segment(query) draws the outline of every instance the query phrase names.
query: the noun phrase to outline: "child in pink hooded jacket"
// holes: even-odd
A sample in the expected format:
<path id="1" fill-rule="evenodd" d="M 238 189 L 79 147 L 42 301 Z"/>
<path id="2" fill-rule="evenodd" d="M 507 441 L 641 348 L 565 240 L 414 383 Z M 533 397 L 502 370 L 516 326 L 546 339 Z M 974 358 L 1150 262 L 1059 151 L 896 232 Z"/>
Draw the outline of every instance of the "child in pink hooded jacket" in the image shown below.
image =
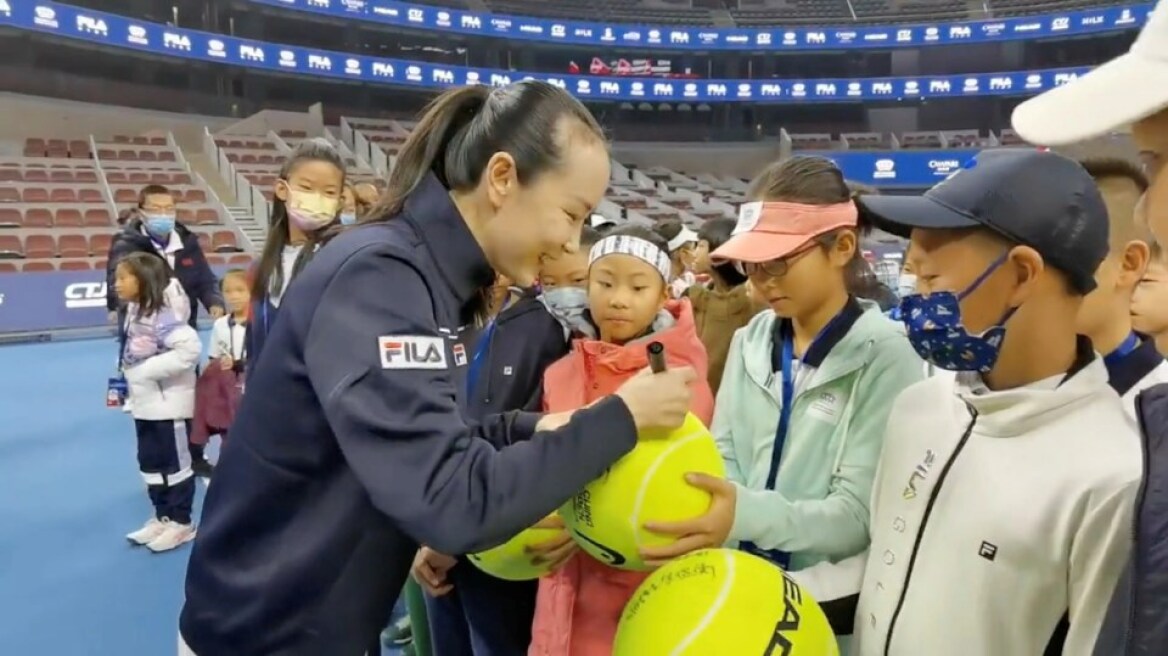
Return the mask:
<path id="1" fill-rule="evenodd" d="M 670 301 L 667 281 L 672 270 L 665 240 L 649 229 L 632 226 L 615 230 L 593 246 L 589 258 L 588 311 L 571 326 L 585 337 L 574 342 L 572 352 L 548 368 L 544 378 L 544 406 L 549 413 L 577 409 L 615 391 L 623 382 L 648 366 L 646 347 L 652 341 L 662 342 L 670 366 L 692 366 L 698 375 L 691 411 L 707 425 L 713 414 L 713 395 L 706 381 L 707 355 L 696 331 L 689 300 Z M 625 571 L 608 567 L 579 550 L 562 567 L 540 581 L 529 656 L 603 656 L 610 655 L 617 625 L 625 604 L 648 573 Z"/>

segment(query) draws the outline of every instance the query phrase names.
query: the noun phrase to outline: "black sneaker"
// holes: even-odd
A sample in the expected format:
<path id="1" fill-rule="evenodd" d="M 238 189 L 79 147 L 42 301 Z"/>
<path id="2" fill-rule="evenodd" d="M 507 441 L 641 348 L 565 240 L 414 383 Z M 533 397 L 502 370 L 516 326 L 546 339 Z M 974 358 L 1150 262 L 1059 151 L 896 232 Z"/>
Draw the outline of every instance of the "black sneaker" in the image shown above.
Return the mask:
<path id="1" fill-rule="evenodd" d="M 212 475 L 214 467 L 207 459 L 199 459 L 192 462 L 192 470 L 196 476 L 209 479 Z"/>

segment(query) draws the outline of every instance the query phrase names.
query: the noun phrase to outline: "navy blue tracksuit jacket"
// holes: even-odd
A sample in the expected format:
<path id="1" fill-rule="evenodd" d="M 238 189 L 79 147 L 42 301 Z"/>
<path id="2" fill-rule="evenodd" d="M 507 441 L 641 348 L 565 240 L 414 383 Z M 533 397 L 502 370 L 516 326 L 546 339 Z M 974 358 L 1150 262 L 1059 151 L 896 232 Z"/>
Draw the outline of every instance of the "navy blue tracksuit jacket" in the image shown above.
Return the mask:
<path id="1" fill-rule="evenodd" d="M 224 305 L 218 282 L 198 242 L 197 235 L 180 223 L 176 223 L 173 229 L 182 242 L 182 248 L 175 253 L 173 271 L 181 286 L 191 301 L 190 325 L 197 328 L 198 304 L 202 303 L 207 308 Z M 123 257 L 136 251 L 159 255 L 158 251 L 150 237 L 143 233 L 142 219 L 132 219 L 112 240 L 107 260 L 107 309 L 112 312 L 119 309 L 121 304 L 117 297 L 114 283 L 117 263 Z"/>
<path id="2" fill-rule="evenodd" d="M 404 210 L 388 222 L 351 229 L 324 247 L 288 290 L 254 370 L 204 505 L 202 521 L 189 563 L 180 628 L 186 642 L 198 656 L 360 655 L 380 631 L 404 582 L 419 541 L 445 553 L 462 554 L 497 545 L 551 512 L 636 445 L 635 426 L 626 406 L 617 396 L 577 413 L 567 426 L 529 441 L 539 415 L 520 411 L 469 424 L 463 416 L 467 353 L 457 343 L 457 328 L 468 323 L 494 273 L 439 180 L 429 174 L 406 202 Z"/>

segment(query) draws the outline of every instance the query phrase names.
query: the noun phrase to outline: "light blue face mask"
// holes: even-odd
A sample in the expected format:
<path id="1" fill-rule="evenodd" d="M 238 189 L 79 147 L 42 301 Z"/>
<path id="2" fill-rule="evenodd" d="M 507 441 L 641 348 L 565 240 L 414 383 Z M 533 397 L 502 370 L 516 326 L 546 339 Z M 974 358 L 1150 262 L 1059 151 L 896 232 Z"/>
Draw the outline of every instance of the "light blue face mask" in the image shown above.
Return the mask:
<path id="1" fill-rule="evenodd" d="M 143 221 L 148 231 L 157 236 L 162 237 L 167 236 L 173 231 L 175 224 L 175 216 L 166 214 L 143 214 Z"/>
<path id="2" fill-rule="evenodd" d="M 357 217 L 355 213 L 351 212 L 345 212 L 340 214 L 340 223 L 343 225 L 351 225 L 356 223 Z"/>
<path id="3" fill-rule="evenodd" d="M 588 302 L 587 291 L 582 288 L 569 286 L 550 289 L 544 289 L 540 298 L 551 314 L 570 332 L 594 337 L 594 329 L 587 319 L 585 314 L 588 308 Z"/>

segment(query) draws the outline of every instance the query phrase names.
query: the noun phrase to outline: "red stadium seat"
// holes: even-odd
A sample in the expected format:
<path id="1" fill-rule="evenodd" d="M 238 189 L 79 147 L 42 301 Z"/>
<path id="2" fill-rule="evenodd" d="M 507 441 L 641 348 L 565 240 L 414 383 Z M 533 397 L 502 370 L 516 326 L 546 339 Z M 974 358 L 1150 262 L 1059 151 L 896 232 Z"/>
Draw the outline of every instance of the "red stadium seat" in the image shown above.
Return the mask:
<path id="1" fill-rule="evenodd" d="M 100 190 L 95 188 L 82 188 L 78 190 L 78 201 L 85 203 L 101 203 L 105 200 Z"/>
<path id="2" fill-rule="evenodd" d="M 11 259 L 24 257 L 24 248 L 20 239 L 13 235 L 8 235 L 0 234 L 0 258 L 4 258 Z"/>
<path id="3" fill-rule="evenodd" d="M 220 223 L 218 214 L 215 210 L 209 209 L 201 209 L 196 211 L 194 221 L 194 225 L 215 225 Z"/>
<path id="4" fill-rule="evenodd" d="M 24 179 L 27 182 L 45 182 L 49 181 L 49 173 L 47 170 L 39 169 L 32 169 L 25 172 Z"/>
<path id="5" fill-rule="evenodd" d="M 29 203 L 45 203 L 49 202 L 49 194 L 46 189 L 37 187 L 29 187 L 24 189 L 22 196 L 24 202 Z"/>
<path id="6" fill-rule="evenodd" d="M 119 150 L 116 157 L 118 160 L 131 161 L 136 161 L 139 159 L 137 151 L 131 150 Z"/>
<path id="7" fill-rule="evenodd" d="M 50 210 L 42 208 L 34 208 L 26 211 L 24 223 L 24 227 L 37 228 L 51 228 L 54 224 L 53 216 Z"/>
<path id="8" fill-rule="evenodd" d="M 189 174 L 182 173 L 180 174 L 176 174 L 171 177 L 170 184 L 183 184 L 187 185 L 192 184 L 192 180 Z"/>
<path id="9" fill-rule="evenodd" d="M 83 170 L 74 172 L 74 179 L 78 182 L 98 182 L 98 177 L 95 171 Z"/>
<path id="10" fill-rule="evenodd" d="M 14 188 L 4 186 L 0 186 L 0 202 L 21 202 L 21 195 L 19 190 Z"/>
<path id="11" fill-rule="evenodd" d="M 56 188 L 51 190 L 50 195 L 50 202 L 55 203 L 71 203 L 77 201 L 77 197 L 73 188 Z"/>
<path id="12" fill-rule="evenodd" d="M 149 145 L 150 141 L 148 137 L 142 136 L 134 136 L 130 138 L 130 143 L 137 145 Z"/>
<path id="13" fill-rule="evenodd" d="M 157 153 L 157 161 L 164 162 L 173 162 L 177 161 L 176 154 L 172 151 L 162 151 Z M 154 154 L 151 150 L 150 154 Z"/>
<path id="14" fill-rule="evenodd" d="M 88 239 L 85 236 L 77 234 L 66 234 L 59 237 L 57 243 L 58 252 L 61 257 L 70 258 L 81 258 L 90 256 Z"/>
<path id="15" fill-rule="evenodd" d="M 187 209 L 178 209 L 176 212 L 176 220 L 185 225 L 194 225 L 196 216 L 194 211 Z"/>
<path id="16" fill-rule="evenodd" d="M 80 210 L 72 209 L 62 209 L 57 211 L 54 221 L 55 226 L 60 227 L 79 228 L 84 226 L 83 216 Z"/>
<path id="17" fill-rule="evenodd" d="M 102 160 L 118 160 L 118 152 L 110 149 L 99 149 L 98 154 L 98 158 Z"/>
<path id="18" fill-rule="evenodd" d="M 51 272 L 56 270 L 54 264 L 51 260 L 39 260 L 35 261 L 25 262 L 22 266 L 22 271 L 27 273 L 42 272 Z"/>
<path id="19" fill-rule="evenodd" d="M 224 266 L 227 262 L 225 256 L 215 255 L 208 255 L 207 258 L 208 264 L 211 266 Z"/>
<path id="20" fill-rule="evenodd" d="M 207 197 L 204 191 L 200 190 L 190 190 L 185 195 L 184 202 L 191 203 L 204 203 L 207 201 Z"/>
<path id="21" fill-rule="evenodd" d="M 116 135 L 111 139 L 115 143 L 131 143 L 131 137 L 126 135 Z"/>
<path id="22" fill-rule="evenodd" d="M 236 238 L 234 233 L 230 231 L 216 231 L 212 236 L 212 250 L 215 252 L 237 252 L 241 250 L 237 244 Z"/>
<path id="23" fill-rule="evenodd" d="M 114 199 L 116 204 L 137 204 L 138 200 L 138 193 L 131 189 L 122 188 L 115 191 Z"/>
<path id="24" fill-rule="evenodd" d="M 123 183 L 128 181 L 128 176 L 126 173 L 118 171 L 111 171 L 106 174 L 107 181 L 110 183 Z"/>
<path id="25" fill-rule="evenodd" d="M 27 236 L 24 243 L 24 250 L 26 258 L 50 258 L 56 256 L 56 242 L 52 235 L 44 234 L 36 234 Z"/>
<path id="26" fill-rule="evenodd" d="M 21 212 L 15 209 L 0 209 L 0 228 L 8 228 L 19 227 L 23 224 L 23 220 Z"/>
<path id="27" fill-rule="evenodd" d="M 129 175 L 129 182 L 136 184 L 147 184 L 153 181 L 151 174 L 143 172 L 131 172 Z"/>
<path id="28" fill-rule="evenodd" d="M 94 270 L 104 271 L 107 267 L 107 259 L 99 259 L 94 262 Z"/>
<path id="29" fill-rule="evenodd" d="M 19 272 L 19 268 L 15 263 L 9 262 L 0 261 L 0 273 L 12 273 Z"/>
<path id="30" fill-rule="evenodd" d="M 250 267 L 253 262 L 253 258 L 251 255 L 243 254 L 230 256 L 227 263 L 232 266 L 246 267 Z"/>
<path id="31" fill-rule="evenodd" d="M 87 227 L 104 227 L 112 225 L 112 221 L 109 212 L 104 209 L 92 209 L 85 211 L 83 218 L 84 225 Z"/>
<path id="32" fill-rule="evenodd" d="M 49 174 L 50 181 L 57 182 L 74 182 L 73 172 L 69 170 L 52 170 Z"/>
<path id="33" fill-rule="evenodd" d="M 89 237 L 89 242 L 88 247 L 90 252 L 95 256 L 99 256 L 108 254 L 112 241 L 112 235 L 106 234 L 94 234 Z"/>
<path id="34" fill-rule="evenodd" d="M 73 271 L 90 270 L 91 268 L 87 260 L 81 259 L 77 259 L 75 260 L 71 259 L 60 262 L 59 266 L 59 270 L 64 271 Z"/>
<path id="35" fill-rule="evenodd" d="M 85 140 L 74 140 L 69 142 L 68 148 L 72 158 L 86 159 L 90 158 L 91 154 L 89 142 Z"/>
<path id="36" fill-rule="evenodd" d="M 22 170 L 10 168 L 0 168 L 0 182 L 18 182 L 23 180 L 23 175 Z"/>
<path id="37" fill-rule="evenodd" d="M 137 159 L 141 161 L 157 161 L 158 157 L 156 152 L 147 150 L 145 151 L 137 151 Z"/>

